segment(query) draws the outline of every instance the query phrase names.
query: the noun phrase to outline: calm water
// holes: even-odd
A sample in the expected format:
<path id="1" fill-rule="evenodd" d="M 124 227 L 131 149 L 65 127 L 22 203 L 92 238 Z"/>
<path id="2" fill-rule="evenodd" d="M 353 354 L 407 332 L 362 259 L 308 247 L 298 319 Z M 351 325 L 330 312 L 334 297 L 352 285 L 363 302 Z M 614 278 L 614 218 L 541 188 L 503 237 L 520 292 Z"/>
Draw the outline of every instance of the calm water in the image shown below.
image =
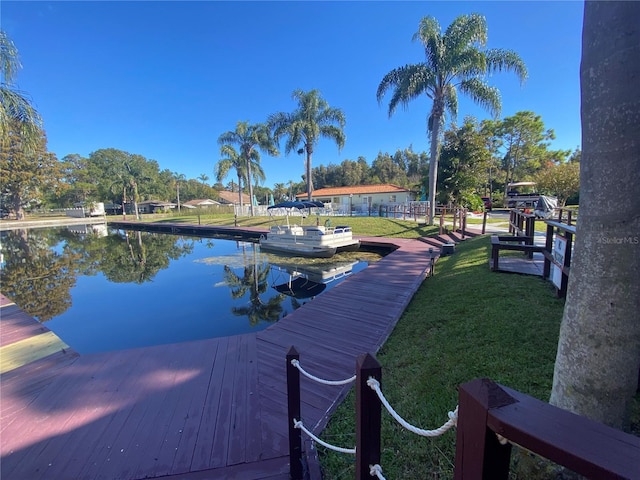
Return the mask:
<path id="1" fill-rule="evenodd" d="M 214 238 L 199 238 L 108 229 L 104 226 L 75 226 L 50 229 L 35 229 L 1 232 L 2 265 L 0 290 L 23 309 L 43 323 L 79 353 L 107 351 L 240 334 L 264 329 L 323 291 L 327 291 L 345 277 L 362 269 L 380 256 L 361 252 L 337 255 L 332 259 L 293 259 L 262 253 L 257 244 Z"/>

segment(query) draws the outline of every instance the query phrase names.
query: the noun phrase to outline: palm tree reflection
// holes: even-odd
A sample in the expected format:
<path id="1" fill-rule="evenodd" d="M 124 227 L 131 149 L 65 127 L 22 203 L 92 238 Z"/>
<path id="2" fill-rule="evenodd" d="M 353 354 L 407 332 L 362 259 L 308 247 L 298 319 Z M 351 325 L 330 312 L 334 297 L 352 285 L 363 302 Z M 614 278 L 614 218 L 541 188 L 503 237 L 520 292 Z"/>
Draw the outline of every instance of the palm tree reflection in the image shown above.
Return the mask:
<path id="1" fill-rule="evenodd" d="M 242 299 L 248 295 L 249 301 L 246 305 L 238 307 L 233 305 L 231 312 L 237 316 L 246 316 L 249 320 L 250 325 L 254 326 L 264 321 L 270 322 L 274 322 L 278 320 L 283 309 L 281 305 L 286 296 L 282 294 L 278 294 L 270 298 L 265 302 L 260 296 L 266 293 L 269 286 L 268 279 L 270 268 L 268 263 L 258 263 L 255 261 L 245 264 L 240 277 L 232 268 L 227 265 L 224 266 L 224 279 L 231 289 L 231 297 L 235 300 Z"/>

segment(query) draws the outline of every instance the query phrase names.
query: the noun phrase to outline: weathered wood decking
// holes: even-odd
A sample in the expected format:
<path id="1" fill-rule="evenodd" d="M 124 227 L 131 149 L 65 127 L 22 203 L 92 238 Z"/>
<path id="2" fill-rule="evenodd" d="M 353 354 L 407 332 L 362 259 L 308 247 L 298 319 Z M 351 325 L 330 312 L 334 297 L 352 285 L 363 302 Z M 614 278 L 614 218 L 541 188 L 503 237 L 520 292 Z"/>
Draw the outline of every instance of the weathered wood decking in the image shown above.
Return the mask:
<path id="1" fill-rule="evenodd" d="M 293 344 L 300 351 L 303 367 L 325 378 L 340 379 L 353 375 L 356 357 L 363 352 L 376 352 L 386 340 L 409 301 L 429 271 L 428 244 L 415 240 L 370 238 L 371 242 L 396 244 L 399 249 L 315 299 L 260 333 L 82 356 L 70 352 L 51 355 L 1 375 L 2 388 L 0 464 L 2 479 L 134 479 L 156 477 L 199 479 L 203 478 L 288 479 L 288 449 L 285 360 L 286 350 Z M 319 432 L 349 387 L 329 387 L 302 381 L 302 415 L 305 425 Z M 6 313 L 3 308 L 1 332 L 4 346 Z M 24 325 L 23 337 L 37 325 Z"/>

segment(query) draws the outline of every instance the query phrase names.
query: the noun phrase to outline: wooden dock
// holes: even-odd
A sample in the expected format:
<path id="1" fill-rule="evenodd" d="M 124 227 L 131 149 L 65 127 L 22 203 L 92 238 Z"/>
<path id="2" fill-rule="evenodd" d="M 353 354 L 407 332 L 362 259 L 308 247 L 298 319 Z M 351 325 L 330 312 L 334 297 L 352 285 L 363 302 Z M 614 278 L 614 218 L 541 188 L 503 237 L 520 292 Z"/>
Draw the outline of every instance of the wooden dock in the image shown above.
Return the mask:
<path id="1" fill-rule="evenodd" d="M 417 240 L 371 238 L 371 242 L 397 245 L 397 250 L 297 310 L 260 333 L 80 356 L 66 348 L 15 366 L 0 377 L 2 385 L 0 466 L 3 480 L 24 479 L 138 479 L 145 478 L 288 479 L 288 461 L 285 355 L 292 344 L 300 351 L 303 368 L 324 378 L 341 379 L 352 376 L 358 354 L 378 351 L 392 331 L 401 314 L 430 270 L 429 245 Z M 346 395 L 349 387 L 333 387 L 302 382 L 302 415 L 305 425 L 319 434 L 341 399 Z M 10 323 L 15 316 L 26 315 L 14 306 L 2 307 L 1 327 L 2 347 L 43 333 L 35 320 Z"/>

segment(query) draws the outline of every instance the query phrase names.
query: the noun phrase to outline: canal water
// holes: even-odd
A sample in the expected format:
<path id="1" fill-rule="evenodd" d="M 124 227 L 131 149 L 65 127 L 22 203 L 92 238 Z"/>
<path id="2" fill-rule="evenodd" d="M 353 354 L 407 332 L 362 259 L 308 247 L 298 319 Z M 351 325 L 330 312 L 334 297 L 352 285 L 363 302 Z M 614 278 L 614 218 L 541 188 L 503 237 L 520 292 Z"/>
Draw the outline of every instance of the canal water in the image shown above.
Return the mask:
<path id="1" fill-rule="evenodd" d="M 103 225 L 78 225 L 58 228 L 16 230 L 1 232 L 0 290 L 24 310 L 47 326 L 72 348 L 82 354 L 131 348 L 242 334 L 262 330 L 378 259 L 379 255 L 366 252 L 352 252 L 337 255 L 331 259 L 306 259 L 285 257 L 263 253 L 256 243 L 216 238 L 203 238 L 111 229 Z"/>

